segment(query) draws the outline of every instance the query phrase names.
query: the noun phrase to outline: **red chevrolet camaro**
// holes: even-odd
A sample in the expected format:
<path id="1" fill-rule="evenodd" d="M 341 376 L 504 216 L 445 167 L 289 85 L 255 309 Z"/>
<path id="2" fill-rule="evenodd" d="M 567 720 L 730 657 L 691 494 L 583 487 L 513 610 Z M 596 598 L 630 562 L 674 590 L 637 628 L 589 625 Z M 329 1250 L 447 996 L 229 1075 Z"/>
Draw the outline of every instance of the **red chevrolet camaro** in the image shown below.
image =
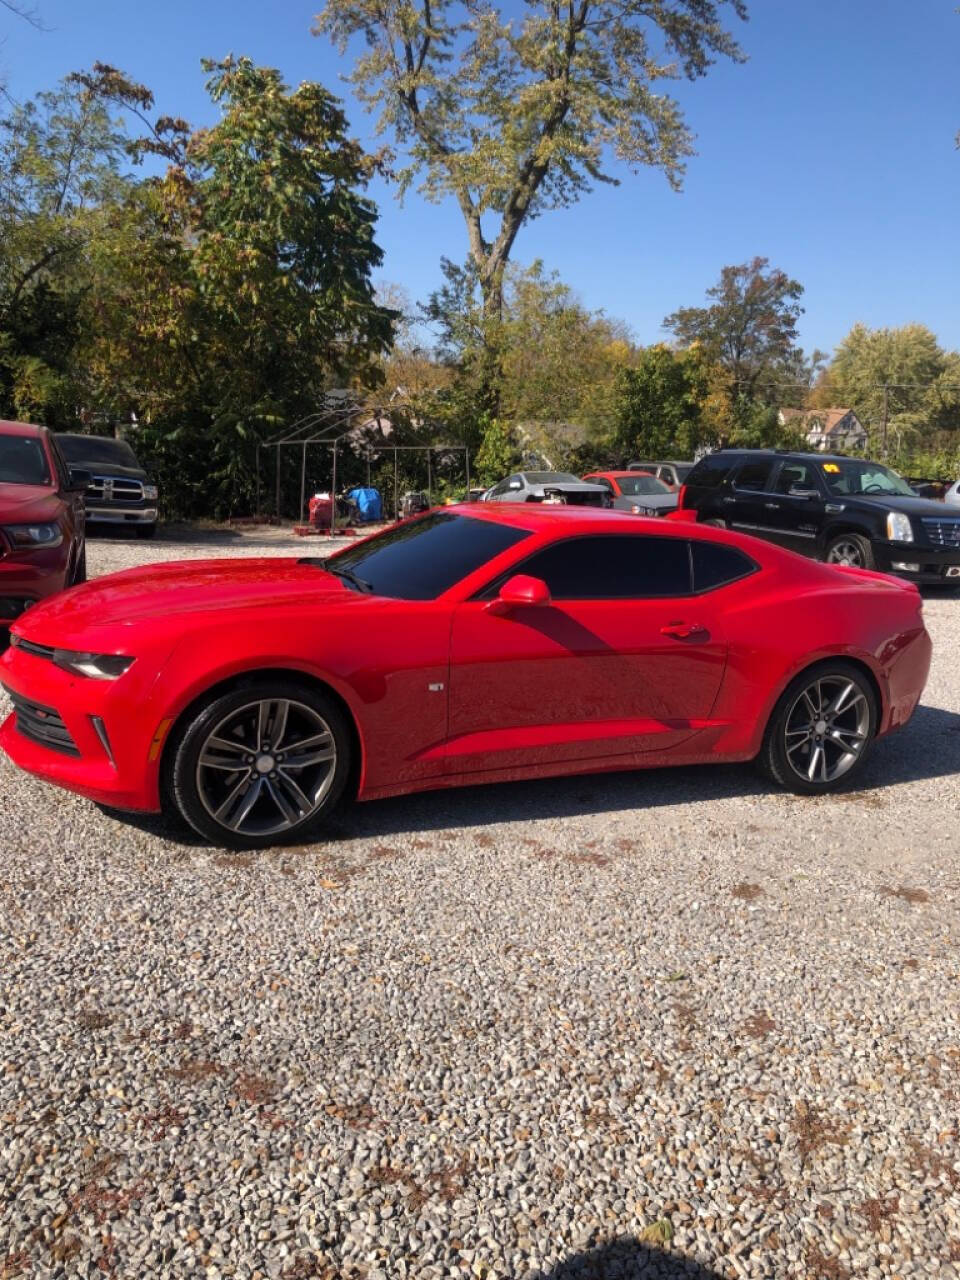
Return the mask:
<path id="1" fill-rule="evenodd" d="M 425 513 L 324 559 L 258 559 L 170 564 L 127 571 L 84 585 L 34 609 L 16 626 L 0 674 L 15 707 L 0 731 L 0 744 L 19 766 L 57 784 L 121 810 L 177 810 L 200 834 L 219 844 L 249 848 L 305 836 L 346 793 L 363 800 L 438 787 L 614 769 L 757 759 L 776 782 L 798 792 L 822 792 L 849 781 L 874 740 L 907 722 L 925 686 L 931 651 L 916 588 L 890 577 L 815 563 L 769 544 L 713 528 L 578 507 L 469 505 Z"/>

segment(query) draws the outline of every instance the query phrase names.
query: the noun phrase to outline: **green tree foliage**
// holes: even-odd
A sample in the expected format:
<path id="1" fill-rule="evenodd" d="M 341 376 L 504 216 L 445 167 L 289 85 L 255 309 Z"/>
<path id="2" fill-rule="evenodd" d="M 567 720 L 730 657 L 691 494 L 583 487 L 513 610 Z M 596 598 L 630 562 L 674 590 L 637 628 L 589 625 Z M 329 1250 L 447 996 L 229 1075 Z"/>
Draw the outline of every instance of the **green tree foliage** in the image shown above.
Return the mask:
<path id="1" fill-rule="evenodd" d="M 722 268 L 719 282 L 707 291 L 707 306 L 681 308 L 665 318 L 664 324 L 682 347 L 699 346 L 708 360 L 723 369 L 727 375 L 731 405 L 738 400 L 762 400 L 773 404 L 786 402 L 778 384 L 809 380 L 811 371 L 823 358 L 817 352 L 809 365 L 797 345 L 797 323 L 804 309 L 798 304 L 804 287 L 778 268 L 771 267 L 767 258 L 757 257 L 750 262 Z"/>
<path id="2" fill-rule="evenodd" d="M 181 511 L 220 515 L 249 507 L 253 483 L 253 454 L 257 437 L 310 411 L 329 385 L 372 385 L 381 377 L 381 358 L 392 340 L 393 313 L 375 300 L 371 274 L 383 255 L 374 241 L 375 207 L 362 193 L 370 173 L 370 160 L 349 136 L 340 104 L 322 86 L 306 83 L 291 92 L 276 71 L 233 58 L 204 64 L 211 96 L 222 112 L 214 127 L 195 131 L 174 117 L 151 120 L 153 97 L 112 68 L 99 65 L 3 121 L 0 145 L 0 407 L 60 425 L 75 425 L 77 416 L 110 422 L 139 421 L 138 445 L 160 472 L 168 502 Z M 133 178 L 128 160 L 150 154 L 167 162 L 164 177 Z M 138 124 L 139 135 L 133 138 L 112 119 L 111 108 Z"/>
<path id="3" fill-rule="evenodd" d="M 632 359 L 633 347 L 626 327 L 601 313 L 587 310 L 570 289 L 538 261 L 525 269 L 511 264 L 506 273 L 501 320 L 494 335 L 488 331 L 476 267 L 469 258 L 464 267 L 443 260 L 444 283 L 422 308 L 424 319 L 434 328 L 438 358 L 455 374 L 450 386 L 437 399 L 451 421 L 461 424 L 460 438 L 478 445 L 493 402 L 499 405 L 503 420 L 575 423 L 597 433 L 608 427 L 614 415 L 615 386 L 618 369 Z M 488 397 L 486 358 L 494 341 L 498 371 L 494 401 Z"/>
<path id="4" fill-rule="evenodd" d="M 315 33 L 330 36 L 343 52 L 356 35 L 364 41 L 350 78 L 360 99 L 379 114 L 379 129 L 392 135 L 403 155 L 396 173 L 402 190 L 419 180 L 421 192 L 434 201 L 454 197 L 462 214 L 488 322 L 497 323 L 501 314 L 505 269 L 522 225 L 540 213 L 572 204 L 597 182 L 615 182 L 609 163 L 615 159 L 635 171 L 646 165 L 660 169 L 678 187 L 693 143 L 677 101 L 663 91 L 668 78 L 701 78 L 717 57 L 741 58 L 740 50 L 720 20 L 727 6 L 737 17 L 746 18 L 744 0 L 528 0 L 523 15 L 496 5 L 465 0 L 329 0 L 316 19 Z"/>
<path id="5" fill-rule="evenodd" d="M 634 367 L 622 369 L 617 382 L 615 441 L 621 454 L 650 459 L 692 457 L 696 449 L 710 439 L 704 416 L 704 407 L 709 391 L 708 370 L 700 352 L 695 349 L 677 352 L 662 344 L 644 349 L 638 356 Z"/>
<path id="6" fill-rule="evenodd" d="M 878 440 L 886 404 L 888 427 L 893 436 L 906 437 L 918 445 L 939 431 L 960 431 L 960 354 L 944 352 L 932 331 L 920 324 L 872 330 L 858 323 L 838 346 L 825 378 L 835 404 L 852 407 Z"/>
<path id="7" fill-rule="evenodd" d="M 495 483 L 516 469 L 520 465 L 521 455 L 516 436 L 508 424 L 498 419 L 486 419 L 483 424 L 484 428 L 481 446 L 476 455 L 475 470 L 478 480 L 486 486 Z"/>

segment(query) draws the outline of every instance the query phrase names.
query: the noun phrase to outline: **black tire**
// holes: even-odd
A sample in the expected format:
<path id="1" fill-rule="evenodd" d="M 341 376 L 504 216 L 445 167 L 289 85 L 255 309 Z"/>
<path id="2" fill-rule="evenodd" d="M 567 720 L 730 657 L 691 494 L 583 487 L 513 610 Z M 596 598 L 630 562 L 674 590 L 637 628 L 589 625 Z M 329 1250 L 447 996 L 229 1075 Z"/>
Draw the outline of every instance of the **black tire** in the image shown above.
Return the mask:
<path id="1" fill-rule="evenodd" d="M 85 544 L 82 547 L 73 572 L 70 585 L 74 586 L 79 585 L 87 581 L 86 549 Z"/>
<path id="2" fill-rule="evenodd" d="M 350 776 L 354 752 L 352 731 L 344 712 L 331 696 L 293 679 L 251 680 L 225 693 L 214 694 L 193 708 L 178 727 L 165 756 L 164 787 L 165 799 L 197 833 L 221 848 L 252 849 L 306 839 L 340 801 Z M 247 717 L 260 715 L 249 708 L 270 703 L 290 703 L 281 728 L 280 750 L 261 750 L 228 727 L 230 753 L 220 754 L 216 744 L 209 741 L 216 731 L 237 721 L 242 729 Z M 296 766 L 290 753 L 299 745 L 311 742 L 297 729 L 321 721 L 334 753 L 328 774 L 321 774 L 323 762 L 308 766 Z M 259 796 L 238 830 L 230 827 L 228 819 L 242 809 L 252 790 Z M 237 806 L 227 810 L 222 821 L 213 808 L 222 797 L 237 793 Z M 304 807 L 294 798 L 298 791 L 302 799 L 317 803 L 303 817 L 295 814 Z M 201 769 L 201 752 L 209 747 L 207 759 L 217 759 L 217 766 Z M 281 828 L 271 829 L 271 814 L 287 822 Z M 277 718 L 265 725 L 268 735 L 277 729 Z M 273 773 L 263 763 L 275 755 Z M 284 733 L 289 737 L 289 747 L 283 744 Z M 237 769 L 226 767 L 236 761 Z M 316 778 L 308 769 L 317 769 Z"/>
<path id="3" fill-rule="evenodd" d="M 868 676 L 853 663 L 837 659 L 818 663 L 798 675 L 785 690 L 771 714 L 756 763 L 763 773 L 780 787 L 798 794 L 819 794 L 844 788 L 855 779 L 868 755 L 877 731 L 878 709 L 876 693 Z M 854 731 L 864 736 L 852 760 L 837 777 L 804 776 L 820 741 L 828 739 L 822 751 L 828 760 L 842 756 L 842 748 L 829 741 L 830 733 L 825 733 L 818 739 L 811 739 L 806 754 L 797 730 L 796 709 L 805 691 L 820 681 L 825 688 L 850 683 L 856 688 L 856 702 L 831 723 L 839 723 L 839 733 L 846 734 L 845 745 L 853 745 Z M 864 699 L 861 719 L 859 697 Z M 788 753 L 788 734 L 793 740 Z M 822 773 L 829 773 L 829 763 Z"/>
<path id="4" fill-rule="evenodd" d="M 843 533 L 835 536 L 828 541 L 824 548 L 822 559 L 825 563 L 851 564 L 861 568 L 873 570 L 877 565 L 870 541 L 861 535 L 852 533 Z M 838 558 L 848 549 L 851 558 L 845 559 Z"/>
<path id="5" fill-rule="evenodd" d="M 136 535 L 139 540 L 151 540 L 155 537 L 156 531 L 156 524 L 151 525 L 141 525 L 136 527 Z"/>

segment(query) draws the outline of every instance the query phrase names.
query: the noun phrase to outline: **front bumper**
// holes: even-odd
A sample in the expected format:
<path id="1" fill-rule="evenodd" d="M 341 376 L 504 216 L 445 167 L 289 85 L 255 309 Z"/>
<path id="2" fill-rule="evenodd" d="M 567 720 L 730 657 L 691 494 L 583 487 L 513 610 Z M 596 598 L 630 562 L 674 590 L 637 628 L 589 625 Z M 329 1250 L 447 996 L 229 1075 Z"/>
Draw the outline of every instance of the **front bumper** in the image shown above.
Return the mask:
<path id="1" fill-rule="evenodd" d="M 149 698 L 150 677 L 134 663 L 129 672 L 115 681 L 100 681 L 77 676 L 54 665 L 51 661 L 16 648 L 8 651 L 0 662 L 0 685 L 19 702 L 52 712 L 68 734 L 74 750 L 66 751 L 36 739 L 36 723 L 24 722 L 25 733 L 18 728 L 19 711 L 8 715 L 0 728 L 0 747 L 18 767 L 58 786 L 108 806 L 127 810 L 156 812 L 160 809 L 158 767 L 150 759 L 152 742 L 158 728 Z M 95 720 L 107 734 L 108 751 Z"/>
<path id="2" fill-rule="evenodd" d="M 139 508 L 135 509 L 111 506 L 86 506 L 86 522 L 93 524 L 140 525 L 156 525 L 159 510 L 155 507 Z"/>
<path id="3" fill-rule="evenodd" d="M 960 587 L 960 548 L 940 549 L 922 545 L 918 543 L 875 541 L 873 547 L 878 570 L 925 585 L 952 585 Z M 900 567 L 905 565 L 917 565 L 916 569 Z"/>

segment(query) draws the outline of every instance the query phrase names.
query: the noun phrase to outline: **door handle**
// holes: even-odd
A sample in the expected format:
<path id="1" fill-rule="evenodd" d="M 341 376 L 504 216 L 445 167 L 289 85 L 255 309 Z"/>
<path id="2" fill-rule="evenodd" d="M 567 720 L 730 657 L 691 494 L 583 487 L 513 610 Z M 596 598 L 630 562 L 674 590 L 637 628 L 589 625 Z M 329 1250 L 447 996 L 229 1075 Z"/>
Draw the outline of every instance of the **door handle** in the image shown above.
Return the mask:
<path id="1" fill-rule="evenodd" d="M 771 510 L 775 510 L 780 508 L 780 502 L 765 502 L 764 505 L 766 509 Z"/>
<path id="2" fill-rule="evenodd" d="M 679 639 L 685 639 L 707 635 L 707 628 L 701 624 L 694 622 L 686 622 L 678 621 L 666 625 L 661 628 L 661 635 Z"/>

